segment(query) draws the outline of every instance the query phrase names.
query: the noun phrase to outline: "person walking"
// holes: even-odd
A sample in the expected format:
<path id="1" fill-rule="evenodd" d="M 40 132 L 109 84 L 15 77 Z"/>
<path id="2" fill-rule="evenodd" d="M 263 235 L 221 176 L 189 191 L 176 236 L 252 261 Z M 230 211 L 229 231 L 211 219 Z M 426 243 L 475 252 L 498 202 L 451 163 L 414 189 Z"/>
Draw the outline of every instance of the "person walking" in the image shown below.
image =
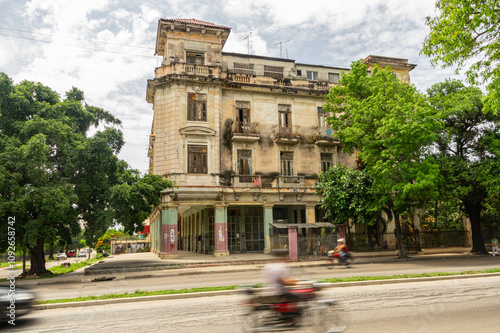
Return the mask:
<path id="1" fill-rule="evenodd" d="M 499 251 L 499 246 L 498 248 L 499 244 L 498 241 L 495 236 L 494 238 L 493 236 L 492 241 L 492 255 L 495 256 L 497 251 L 498 253 Z"/>

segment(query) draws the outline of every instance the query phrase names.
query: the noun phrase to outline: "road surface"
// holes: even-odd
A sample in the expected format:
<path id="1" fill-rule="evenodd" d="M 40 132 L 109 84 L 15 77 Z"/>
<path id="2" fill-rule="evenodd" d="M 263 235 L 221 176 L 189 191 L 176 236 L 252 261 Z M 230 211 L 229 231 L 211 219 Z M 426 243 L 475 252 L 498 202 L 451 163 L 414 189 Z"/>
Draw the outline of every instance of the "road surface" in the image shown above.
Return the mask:
<path id="1" fill-rule="evenodd" d="M 38 299 L 55 299 L 114 293 L 120 293 L 133 292 L 137 290 L 148 291 L 171 289 L 182 289 L 187 288 L 251 284 L 263 282 L 262 271 L 253 269 L 236 272 L 205 274 L 183 275 L 183 269 L 177 270 L 180 275 L 176 276 L 94 282 L 72 284 L 38 285 L 34 289 Z M 500 257 L 475 257 L 463 259 L 406 261 L 399 262 L 366 264 L 355 265 L 351 268 L 339 267 L 330 268 L 325 266 L 297 268 L 292 270 L 292 275 L 300 279 L 313 280 L 335 277 L 408 274 L 435 272 L 455 272 L 471 270 L 481 270 L 500 267 Z M 245 269 L 244 265 L 237 269 Z"/>
<path id="2" fill-rule="evenodd" d="M 343 318 L 350 324 L 346 332 L 417 332 L 479 332 L 484 333 L 499 332 L 500 277 L 483 277 L 454 280 L 400 283 L 400 284 L 334 288 L 323 291 L 324 296 L 342 300 Z M 134 332 L 216 333 L 237 332 L 244 320 L 244 309 L 241 305 L 244 295 L 232 295 L 164 301 L 150 301 L 89 307 L 42 310 L 34 312 L 19 320 L 15 327 L 0 326 L 0 332 L 12 327 L 12 332 Z"/>

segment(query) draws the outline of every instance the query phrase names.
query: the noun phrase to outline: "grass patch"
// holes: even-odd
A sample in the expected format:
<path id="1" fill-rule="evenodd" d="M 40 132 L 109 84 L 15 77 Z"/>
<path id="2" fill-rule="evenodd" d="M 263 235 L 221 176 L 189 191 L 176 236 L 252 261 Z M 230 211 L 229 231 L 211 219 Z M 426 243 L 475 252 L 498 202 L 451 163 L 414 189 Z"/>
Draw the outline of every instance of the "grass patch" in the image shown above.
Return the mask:
<path id="1" fill-rule="evenodd" d="M 8 262 L 2 262 L 4 263 L 0 263 L 0 268 L 6 267 L 11 265 L 10 264 L 9 262 Z M 17 265 L 23 262 L 19 261 L 17 262 L 12 263 L 16 265 Z"/>
<path id="2" fill-rule="evenodd" d="M 36 301 L 35 304 L 50 304 L 61 303 L 76 302 L 96 300 L 101 300 L 122 298 L 139 297 L 145 296 L 166 295 L 177 294 L 192 293 L 203 292 L 216 291 L 235 290 L 239 286 L 234 285 L 232 286 L 210 287 L 197 288 L 181 289 L 173 289 L 158 291 L 143 291 L 137 290 L 132 293 L 114 294 L 110 294 L 98 296 L 91 296 L 81 297 L 66 299 L 44 300 Z"/>
<path id="3" fill-rule="evenodd" d="M 92 258 L 88 260 L 81 261 L 72 263 L 69 267 L 63 267 L 62 263 L 61 265 L 54 266 L 49 269 L 52 273 L 49 277 L 53 277 L 64 274 L 72 272 L 80 268 L 88 266 L 98 262 L 102 260 L 104 258 L 100 257 L 98 258 Z"/>
<path id="4" fill-rule="evenodd" d="M 157 291 L 143 291 L 137 290 L 133 293 L 114 294 L 110 294 L 98 296 L 90 296 L 65 299 L 45 300 L 36 301 L 35 304 L 50 304 L 88 301 L 135 297 L 191 293 L 215 291 L 237 290 L 241 286 L 231 285 L 232 286 L 209 287 L 182 289 L 172 289 Z M 365 276 L 341 278 L 334 278 L 321 280 L 317 282 L 327 282 L 334 283 L 345 282 L 368 281 L 399 279 L 406 279 L 426 277 L 446 276 L 467 275 L 490 273 L 496 273 L 500 272 L 500 268 L 493 268 L 495 269 L 490 269 L 474 271 L 450 272 L 440 272 L 416 274 L 388 275 L 389 276 Z M 258 283 L 255 287 L 262 287 Z"/>

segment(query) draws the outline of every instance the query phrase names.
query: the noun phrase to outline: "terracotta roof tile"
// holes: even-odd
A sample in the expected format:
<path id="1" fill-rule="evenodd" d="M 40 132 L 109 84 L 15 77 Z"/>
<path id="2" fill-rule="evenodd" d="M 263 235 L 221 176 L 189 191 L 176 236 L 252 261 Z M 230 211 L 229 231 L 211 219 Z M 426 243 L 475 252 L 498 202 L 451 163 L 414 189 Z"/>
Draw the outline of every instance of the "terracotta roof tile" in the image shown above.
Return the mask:
<path id="1" fill-rule="evenodd" d="M 231 30 L 231 28 L 226 26 L 218 25 L 208 22 L 198 20 L 194 19 L 161 19 L 161 21 L 168 22 L 176 22 L 188 24 L 192 24 L 199 25 L 207 27 L 218 28 L 229 30 Z"/>

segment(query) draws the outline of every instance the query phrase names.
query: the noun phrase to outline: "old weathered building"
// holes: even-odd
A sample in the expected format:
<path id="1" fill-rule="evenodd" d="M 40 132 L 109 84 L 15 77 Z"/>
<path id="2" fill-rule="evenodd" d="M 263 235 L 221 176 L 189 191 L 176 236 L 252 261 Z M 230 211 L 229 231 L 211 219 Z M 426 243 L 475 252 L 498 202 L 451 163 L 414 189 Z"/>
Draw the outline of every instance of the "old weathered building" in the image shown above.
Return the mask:
<path id="1" fill-rule="evenodd" d="M 147 81 L 147 101 L 153 105 L 154 114 L 149 146 L 150 172 L 165 176 L 173 181 L 177 187 L 164 191 L 161 204 L 150 217 L 152 250 L 164 257 L 176 256 L 178 249 L 225 255 L 231 252 L 258 251 L 270 252 L 270 235 L 273 231 L 273 223 L 304 224 L 323 221 L 314 189 L 317 174 L 338 162 L 355 168 L 354 158 L 341 152 L 340 143 L 331 137 L 331 132 L 325 121 L 327 114 L 321 109 L 328 89 L 337 83 L 341 72 L 349 69 L 296 63 L 295 60 L 222 52 L 231 28 L 191 19 L 160 19 L 155 50 L 163 59 L 160 67 L 156 68 L 154 79 Z M 401 78 L 409 81 L 409 71 L 415 67 L 405 59 L 369 56 L 365 60 L 369 67 L 376 63 L 384 67 L 389 64 Z"/>

